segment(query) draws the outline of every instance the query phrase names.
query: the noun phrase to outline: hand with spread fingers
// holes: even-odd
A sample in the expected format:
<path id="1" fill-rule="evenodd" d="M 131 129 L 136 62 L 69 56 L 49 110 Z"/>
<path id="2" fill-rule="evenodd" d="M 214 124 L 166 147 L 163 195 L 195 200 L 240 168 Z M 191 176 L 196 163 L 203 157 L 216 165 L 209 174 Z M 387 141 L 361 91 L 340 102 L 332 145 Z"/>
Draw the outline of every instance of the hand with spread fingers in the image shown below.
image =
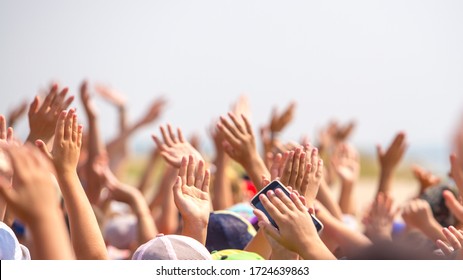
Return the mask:
<path id="1" fill-rule="evenodd" d="M 187 158 L 183 156 L 177 178 L 173 187 L 174 201 L 181 215 L 184 222 L 183 235 L 190 236 L 205 245 L 206 239 L 207 227 L 209 220 L 209 216 L 211 209 L 211 203 L 209 191 L 210 178 L 210 174 L 209 170 L 205 170 L 205 163 L 201 160 L 197 163 L 192 155 Z"/>
<path id="2" fill-rule="evenodd" d="M 182 158 L 185 157 L 193 156 L 195 162 L 203 161 L 203 157 L 189 142 L 185 140 L 180 128 L 177 129 L 177 136 L 174 132 L 172 127 L 169 123 L 166 130 L 165 126 L 160 126 L 160 130 L 164 141 L 163 143 L 157 136 L 153 134 L 152 137 L 155 142 L 160 150 L 161 154 L 168 163 L 173 166 L 177 168 L 181 168 Z"/>
<path id="3" fill-rule="evenodd" d="M 364 218 L 363 222 L 365 226 L 365 233 L 368 238 L 374 242 L 380 242 L 386 240 L 392 241 L 392 231 L 394 219 L 395 215 L 398 213 L 398 209 L 394 210 L 392 206 L 393 202 L 393 198 L 389 196 L 382 193 L 379 193 L 373 203 L 366 217 Z"/>
<path id="4" fill-rule="evenodd" d="M 442 229 L 442 232 L 445 236 L 447 240 L 444 241 L 440 239 L 436 240 L 436 244 L 448 258 L 455 260 L 463 260 L 463 230 L 457 230 L 454 226 L 450 226 L 450 227 Z"/>
<path id="5" fill-rule="evenodd" d="M 54 83 L 52 86 L 48 94 L 42 102 L 39 96 L 35 97 L 29 108 L 28 115 L 30 131 L 27 141 L 34 143 L 36 139 L 40 139 L 47 143 L 52 139 L 56 123 L 62 111 L 64 110 L 72 103 L 74 96 L 67 97 L 68 89 L 67 87 L 60 90 L 58 84 Z"/>

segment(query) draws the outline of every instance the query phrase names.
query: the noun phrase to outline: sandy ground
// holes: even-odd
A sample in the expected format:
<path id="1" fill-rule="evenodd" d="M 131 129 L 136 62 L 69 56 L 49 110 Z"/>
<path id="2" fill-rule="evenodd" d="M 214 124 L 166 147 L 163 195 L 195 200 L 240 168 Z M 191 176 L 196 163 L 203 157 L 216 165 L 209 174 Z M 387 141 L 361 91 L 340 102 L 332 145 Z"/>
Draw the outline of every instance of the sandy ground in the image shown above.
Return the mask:
<path id="1" fill-rule="evenodd" d="M 365 178 L 358 182 L 354 193 L 356 202 L 358 206 L 357 209 L 357 215 L 359 219 L 374 199 L 377 189 L 377 180 L 373 179 Z M 417 182 L 412 180 L 399 179 L 395 179 L 393 182 L 392 196 L 394 200 L 394 204 L 397 206 L 401 206 L 408 200 L 416 196 L 418 192 L 419 188 Z M 335 185 L 332 189 L 333 193 L 337 199 L 339 197 L 340 191 L 340 187 Z"/>

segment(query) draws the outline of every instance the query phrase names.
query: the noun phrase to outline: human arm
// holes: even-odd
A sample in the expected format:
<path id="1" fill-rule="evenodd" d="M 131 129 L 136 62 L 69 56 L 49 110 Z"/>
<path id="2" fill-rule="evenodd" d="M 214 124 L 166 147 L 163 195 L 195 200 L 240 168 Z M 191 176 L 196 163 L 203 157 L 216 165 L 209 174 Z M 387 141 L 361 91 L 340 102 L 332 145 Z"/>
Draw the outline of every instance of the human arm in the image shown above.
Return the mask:
<path id="1" fill-rule="evenodd" d="M 232 121 L 231 122 L 221 115 L 220 120 L 217 124 L 217 128 L 223 133 L 225 139 L 224 146 L 226 153 L 234 160 L 243 166 L 255 186 L 260 186 L 261 176 L 270 177 L 269 172 L 263 160 L 257 151 L 255 139 L 250 122 L 246 116 L 242 115 L 240 120 L 232 113 L 227 114 Z"/>
<path id="2" fill-rule="evenodd" d="M 13 128 L 9 127 L 7 128 L 6 120 L 4 116 L 0 114 L 0 145 L 7 145 L 12 143 L 13 139 Z M 0 175 L 7 181 L 11 183 L 13 175 L 13 170 L 12 170 L 8 161 L 7 155 L 0 149 Z M 7 204 L 3 197 L 0 197 L 0 221 L 4 221 L 5 216 L 7 207 Z"/>
<path id="3" fill-rule="evenodd" d="M 381 192 L 390 195 L 392 186 L 392 181 L 393 177 L 398 165 L 403 157 L 405 152 L 407 148 L 406 140 L 406 136 L 404 132 L 399 132 L 395 137 L 390 145 L 386 151 L 379 145 L 377 145 L 377 153 L 378 159 L 380 166 L 380 174 L 379 185 L 377 193 Z"/>
<path id="4" fill-rule="evenodd" d="M 206 242 L 208 221 L 209 223 L 210 205 L 211 205 L 209 191 L 210 175 L 209 170 L 206 170 L 204 162 L 200 161 L 196 164 L 194 157 L 190 155 L 189 158 L 182 158 L 181 164 L 178 175 L 173 187 L 174 199 L 176 205 L 183 219 L 183 224 L 182 235 L 188 236 L 194 238 L 204 245 Z"/>
<path id="5" fill-rule="evenodd" d="M 423 233 L 430 239 L 433 241 L 438 240 L 436 239 L 446 240 L 445 236 L 442 232 L 442 227 L 433 216 L 432 212 L 431 207 L 428 202 L 422 199 L 413 199 L 407 203 L 404 207 L 402 211 L 402 217 L 408 227 L 415 228 L 419 230 Z"/>
<path id="6" fill-rule="evenodd" d="M 331 160 L 332 167 L 339 179 L 341 184 L 341 193 L 339 199 L 339 206 L 344 214 L 356 215 L 356 204 L 354 192 L 356 183 L 358 180 L 360 172 L 360 164 L 358 152 L 354 147 L 346 143 L 341 143 L 337 145 Z"/>
<path id="7" fill-rule="evenodd" d="M 263 228 L 265 232 L 275 240 L 290 250 L 297 253 L 305 260 L 312 260 L 316 259 L 323 260 L 336 259 L 319 237 L 307 208 L 304 206 L 296 192 L 290 193 L 290 198 L 285 195 L 282 190 L 276 188 L 275 192 L 269 191 L 266 195 L 262 194 L 258 197 L 267 211 L 277 224 L 279 229 L 272 226 L 262 211 L 255 209 L 254 212 L 259 220 L 259 226 Z"/>
<path id="8" fill-rule="evenodd" d="M 64 111 L 60 114 L 56 125 L 55 138 L 52 152 L 48 152 L 45 144 L 42 140 L 37 140 L 36 144 L 42 151 L 52 161 L 55 168 L 58 182 L 63 196 L 69 219 L 72 243 L 77 259 L 85 259 L 89 260 L 104 259 L 108 259 L 106 248 L 97 220 L 90 203 L 81 184 L 77 174 L 77 168 L 82 142 L 82 136 L 83 126 L 78 124 L 77 116 L 73 108 L 67 111 Z"/>
<path id="9" fill-rule="evenodd" d="M 31 235 L 36 254 L 32 256 L 33 259 L 48 260 L 75 259 L 74 257 L 65 224 L 57 198 L 57 194 L 53 184 L 49 170 L 53 168 L 37 149 L 29 144 L 20 147 L 14 146 L 2 146 L 1 148 L 7 155 L 14 171 L 13 180 L 13 188 L 10 188 L 10 182 L 2 176 L 0 176 L 0 195 L 7 201 L 9 209 L 12 209 L 17 217 L 27 225 L 30 230 Z"/>
<path id="10" fill-rule="evenodd" d="M 57 120 L 61 112 L 67 108 L 72 102 L 75 96 L 66 97 L 69 89 L 66 87 L 60 90 L 58 84 L 54 83 L 42 103 L 40 96 L 36 95 L 29 108 L 28 116 L 30 131 L 26 141 L 34 144 L 36 140 L 40 139 L 49 145 L 54 133 Z"/>
<path id="11" fill-rule="evenodd" d="M 385 241 L 392 241 L 392 230 L 393 226 L 394 218 L 398 211 L 393 209 L 392 205 L 393 201 L 392 197 L 386 195 L 380 192 L 375 199 L 367 215 L 363 221 L 365 228 L 365 233 L 368 238 L 374 243 Z"/>
<path id="12" fill-rule="evenodd" d="M 166 128 L 161 125 L 160 129 L 164 142 L 161 141 L 157 136 L 153 134 L 152 137 L 155 142 L 160 150 L 161 154 L 168 163 L 174 167 L 180 168 L 182 159 L 184 157 L 189 157 L 189 154 L 193 156 L 196 162 L 203 160 L 202 155 L 187 141 L 186 141 L 180 128 L 177 129 L 177 136 L 174 132 L 172 127 L 169 123 Z"/>

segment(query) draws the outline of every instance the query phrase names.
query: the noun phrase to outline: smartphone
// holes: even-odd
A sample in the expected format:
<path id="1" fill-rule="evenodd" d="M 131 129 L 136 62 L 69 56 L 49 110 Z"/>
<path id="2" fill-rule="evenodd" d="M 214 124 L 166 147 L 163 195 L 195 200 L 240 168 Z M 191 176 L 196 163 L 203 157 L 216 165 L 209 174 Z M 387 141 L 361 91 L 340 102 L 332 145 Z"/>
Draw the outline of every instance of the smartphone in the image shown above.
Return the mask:
<path id="1" fill-rule="evenodd" d="M 286 187 L 280 182 L 277 180 L 275 180 L 271 182 L 255 195 L 251 200 L 251 204 L 256 208 L 262 211 L 267 217 L 272 225 L 278 229 L 277 225 L 273 219 L 266 210 L 261 202 L 258 195 L 262 194 L 266 195 L 266 193 L 270 190 L 274 191 L 277 189 L 281 189 L 286 196 L 290 197 L 290 193 Z M 318 233 L 322 232 L 323 226 L 323 225 L 314 215 L 310 214 L 310 215 Z"/>

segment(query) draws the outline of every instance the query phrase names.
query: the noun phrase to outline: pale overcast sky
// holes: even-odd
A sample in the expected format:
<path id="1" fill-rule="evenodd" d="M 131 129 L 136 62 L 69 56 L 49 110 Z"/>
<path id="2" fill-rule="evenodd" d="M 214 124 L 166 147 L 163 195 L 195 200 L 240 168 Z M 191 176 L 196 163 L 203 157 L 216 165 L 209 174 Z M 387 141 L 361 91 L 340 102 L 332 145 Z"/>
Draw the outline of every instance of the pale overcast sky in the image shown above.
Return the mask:
<path id="1" fill-rule="evenodd" d="M 213 118 L 225 113 L 241 93 L 248 94 L 253 112 L 253 122 L 256 127 L 268 120 L 271 108 L 275 105 L 282 107 L 293 100 L 298 102 L 296 118 L 283 135 L 285 139 L 298 139 L 303 132 L 314 137 L 317 128 L 334 118 L 344 121 L 354 118 L 359 123 L 352 140 L 360 147 L 372 149 L 376 143 L 387 144 L 398 130 L 407 131 L 411 149 L 435 147 L 442 149 L 448 146 L 450 133 L 462 108 L 463 94 L 463 2 L 444 0 L 401 0 L 379 1 L 366 0 L 298 1 L 203 0 L 189 1 L 101 1 L 89 0 L 69 1 L 49 0 L 35 1 L 1 0 L 0 5 L 0 113 L 5 113 L 24 98 L 31 99 L 38 89 L 54 79 L 70 87 L 73 94 L 77 93 L 78 85 L 84 78 L 109 84 L 127 95 L 131 119 L 138 118 L 153 97 L 165 94 L 170 103 L 161 121 L 136 135 L 137 144 L 144 139 L 151 145 L 149 135 L 162 122 L 168 121 L 180 127 L 188 134 L 198 130 L 207 142 L 205 130 Z M 99 99 L 103 131 L 108 138 L 116 129 L 115 111 Z M 27 125 L 24 119 L 17 133 L 25 137 Z M 436 161 L 443 161 L 442 154 Z M 75 106 L 81 107 L 78 99 Z"/>

